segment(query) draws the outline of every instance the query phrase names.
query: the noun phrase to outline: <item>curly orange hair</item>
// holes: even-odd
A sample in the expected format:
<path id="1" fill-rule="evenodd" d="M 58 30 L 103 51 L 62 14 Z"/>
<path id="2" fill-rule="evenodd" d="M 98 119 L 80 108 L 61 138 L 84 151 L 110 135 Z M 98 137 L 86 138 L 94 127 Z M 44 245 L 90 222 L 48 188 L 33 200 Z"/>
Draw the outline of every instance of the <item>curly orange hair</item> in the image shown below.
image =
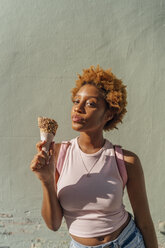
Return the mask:
<path id="1" fill-rule="evenodd" d="M 126 108 L 127 103 L 126 96 L 127 98 L 126 86 L 124 85 L 123 84 L 122 80 L 118 79 L 111 71 L 111 69 L 105 70 L 103 70 L 98 64 L 97 67 L 91 66 L 90 68 L 86 69 L 83 70 L 83 74 L 81 75 L 78 74 L 78 80 L 76 80 L 76 87 L 71 90 L 72 94 L 72 100 L 81 87 L 86 84 L 91 84 L 95 86 L 99 89 L 105 100 L 107 104 L 107 107 L 111 110 L 113 114 L 113 118 L 106 123 L 104 127 L 104 131 L 108 131 L 114 129 L 119 129 L 115 126 L 120 122 L 122 123 L 122 120 L 124 116 L 127 111 Z"/>

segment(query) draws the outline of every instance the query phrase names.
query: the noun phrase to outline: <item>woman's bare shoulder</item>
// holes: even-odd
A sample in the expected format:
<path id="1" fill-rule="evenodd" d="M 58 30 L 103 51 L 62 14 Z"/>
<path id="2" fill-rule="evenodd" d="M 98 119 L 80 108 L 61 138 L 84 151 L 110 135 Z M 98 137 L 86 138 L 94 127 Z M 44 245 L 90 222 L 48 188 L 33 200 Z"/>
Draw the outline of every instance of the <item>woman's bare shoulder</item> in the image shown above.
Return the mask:
<path id="1" fill-rule="evenodd" d="M 123 149 L 123 153 L 124 159 L 125 164 L 129 178 L 132 177 L 134 177 L 138 175 L 143 175 L 143 171 L 142 167 L 141 162 L 137 154 L 129 150 L 127 150 Z"/>
<path id="2" fill-rule="evenodd" d="M 139 160 L 139 159 L 138 155 L 131 151 L 130 150 L 122 149 L 123 150 L 124 160 L 127 164 L 128 163 L 133 164 Z"/>

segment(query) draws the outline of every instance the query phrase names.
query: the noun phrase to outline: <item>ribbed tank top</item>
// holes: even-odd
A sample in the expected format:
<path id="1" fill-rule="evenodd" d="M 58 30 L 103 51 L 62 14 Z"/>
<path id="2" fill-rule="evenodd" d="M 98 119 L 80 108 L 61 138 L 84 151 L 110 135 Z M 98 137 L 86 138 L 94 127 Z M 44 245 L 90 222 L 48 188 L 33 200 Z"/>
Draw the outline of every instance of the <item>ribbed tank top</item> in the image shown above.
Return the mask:
<path id="1" fill-rule="evenodd" d="M 95 237 L 105 235 L 113 232 L 119 228 L 127 220 L 128 214 L 123 203 L 123 182 L 117 167 L 113 145 L 106 139 L 103 147 L 98 152 L 91 154 L 86 154 L 79 148 L 78 141 L 78 137 L 70 140 L 70 144 L 67 149 L 61 173 L 57 183 L 57 195 L 63 210 L 64 217 L 70 234 L 81 237 Z M 93 165 L 89 178 L 87 175 L 90 170 Z"/>

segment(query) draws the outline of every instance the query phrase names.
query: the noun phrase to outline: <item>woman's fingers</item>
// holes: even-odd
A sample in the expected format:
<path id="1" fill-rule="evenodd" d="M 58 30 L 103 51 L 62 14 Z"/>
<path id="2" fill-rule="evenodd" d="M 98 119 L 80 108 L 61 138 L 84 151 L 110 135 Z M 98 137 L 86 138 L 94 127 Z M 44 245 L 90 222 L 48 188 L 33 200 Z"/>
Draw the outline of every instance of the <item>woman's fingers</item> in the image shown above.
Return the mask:
<path id="1" fill-rule="evenodd" d="M 52 169 L 52 165 L 54 170 L 55 160 L 55 142 L 52 142 L 50 146 L 49 153 L 49 157 L 50 155 L 49 162 Z"/>
<path id="2" fill-rule="evenodd" d="M 52 142 L 49 149 L 49 154 L 50 156 L 55 155 L 55 142 Z"/>
<path id="3" fill-rule="evenodd" d="M 47 164 L 54 164 L 55 150 L 55 144 L 53 141 L 50 146 L 49 152 L 48 154 L 44 151 L 42 150 L 42 146 L 48 141 L 39 141 L 36 145 L 37 151 L 38 149 L 38 154 L 34 156 L 33 160 L 32 161 L 30 166 L 31 170 L 38 170 L 47 166 L 49 165 Z"/>
<path id="4" fill-rule="evenodd" d="M 48 156 L 44 156 L 42 153 L 38 156 L 37 160 L 37 164 L 38 163 L 45 165 L 46 164 L 48 160 Z"/>
<path id="5" fill-rule="evenodd" d="M 49 159 L 49 157 L 45 151 L 40 151 L 33 159 L 31 163 L 31 166 L 30 166 L 32 170 L 36 169 L 40 169 L 46 166 L 47 166 Z"/>
<path id="6" fill-rule="evenodd" d="M 42 146 L 48 141 L 39 141 L 36 145 L 36 147 L 39 153 L 42 149 Z"/>
<path id="7" fill-rule="evenodd" d="M 36 162 L 35 163 L 31 165 L 31 168 L 33 171 L 36 170 L 43 168 L 48 165 L 42 163 L 38 163 L 40 162 L 38 161 Z"/>
<path id="8" fill-rule="evenodd" d="M 31 168 L 32 170 L 33 171 L 38 170 L 44 167 L 42 164 L 37 163 L 36 165 Z"/>

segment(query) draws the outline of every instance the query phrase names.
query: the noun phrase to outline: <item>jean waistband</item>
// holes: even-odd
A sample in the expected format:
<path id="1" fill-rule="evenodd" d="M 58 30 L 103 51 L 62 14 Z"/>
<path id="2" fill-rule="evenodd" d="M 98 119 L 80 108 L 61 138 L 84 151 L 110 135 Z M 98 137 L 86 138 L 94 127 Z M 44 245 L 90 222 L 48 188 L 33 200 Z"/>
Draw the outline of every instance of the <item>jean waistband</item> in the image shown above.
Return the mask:
<path id="1" fill-rule="evenodd" d="M 89 246 L 83 245 L 77 242 L 73 239 L 72 238 L 72 242 L 75 246 L 75 248 L 103 248 L 120 247 L 125 247 L 123 246 L 130 242 L 130 240 L 134 238 L 136 226 L 134 221 L 133 218 L 132 214 L 129 213 L 130 217 L 131 217 L 129 222 L 122 232 L 119 235 L 115 240 L 107 242 L 107 243 L 95 246 Z"/>

